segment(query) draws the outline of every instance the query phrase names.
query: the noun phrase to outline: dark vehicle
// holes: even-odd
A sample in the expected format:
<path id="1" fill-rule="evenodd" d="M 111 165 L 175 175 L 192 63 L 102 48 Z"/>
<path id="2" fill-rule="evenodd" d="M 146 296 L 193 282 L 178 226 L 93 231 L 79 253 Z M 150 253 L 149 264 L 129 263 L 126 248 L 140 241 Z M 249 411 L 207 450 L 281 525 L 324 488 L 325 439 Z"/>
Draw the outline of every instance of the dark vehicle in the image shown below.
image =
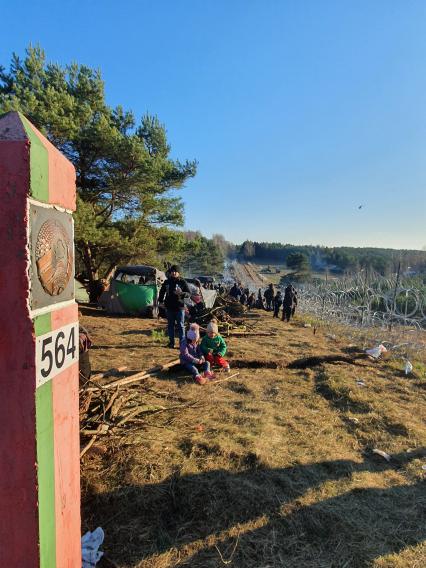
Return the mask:
<path id="1" fill-rule="evenodd" d="M 140 265 L 124 266 L 117 268 L 111 281 L 109 289 L 103 292 L 99 300 L 99 305 L 109 313 L 118 314 L 126 314 L 143 315 L 155 318 L 159 315 L 158 297 L 160 287 L 166 278 L 165 273 L 152 266 Z"/>
<path id="2" fill-rule="evenodd" d="M 214 284 L 215 280 L 215 278 L 211 276 L 198 276 L 197 278 L 201 283 L 202 285 L 207 284 Z"/>

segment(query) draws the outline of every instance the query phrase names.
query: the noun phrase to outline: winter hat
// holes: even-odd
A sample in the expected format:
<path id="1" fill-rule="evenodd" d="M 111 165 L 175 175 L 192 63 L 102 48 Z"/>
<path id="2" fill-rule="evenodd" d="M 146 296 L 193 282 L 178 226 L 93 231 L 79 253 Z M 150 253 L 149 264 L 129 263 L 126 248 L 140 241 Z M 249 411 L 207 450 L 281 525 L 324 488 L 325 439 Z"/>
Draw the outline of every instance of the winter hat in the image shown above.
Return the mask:
<path id="1" fill-rule="evenodd" d="M 207 333 L 212 332 L 216 334 L 218 334 L 218 324 L 212 321 L 207 325 Z"/>
<path id="2" fill-rule="evenodd" d="M 196 340 L 200 338 L 200 334 L 199 325 L 196 323 L 192 323 L 188 332 L 190 331 L 194 332 Z"/>
<path id="3" fill-rule="evenodd" d="M 173 265 L 169 267 L 171 268 L 169 270 L 170 274 L 172 272 L 179 272 L 180 274 L 180 267 L 177 265 Z"/>
<path id="4" fill-rule="evenodd" d="M 198 337 L 196 331 L 192 329 L 189 329 L 187 333 L 187 338 L 192 341 L 196 340 Z"/>

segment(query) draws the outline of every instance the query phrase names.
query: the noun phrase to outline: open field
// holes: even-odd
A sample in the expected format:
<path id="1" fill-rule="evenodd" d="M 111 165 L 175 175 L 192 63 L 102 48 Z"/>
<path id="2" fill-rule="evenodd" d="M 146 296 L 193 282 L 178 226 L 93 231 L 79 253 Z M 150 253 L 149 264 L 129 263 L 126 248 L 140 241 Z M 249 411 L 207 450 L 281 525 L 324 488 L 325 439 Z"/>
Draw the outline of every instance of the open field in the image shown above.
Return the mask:
<path id="1" fill-rule="evenodd" d="M 286 325 L 265 312 L 257 312 L 249 320 L 259 332 L 270 332 L 271 336 L 229 337 L 228 342 L 232 372 L 239 375 L 198 387 L 184 372 L 173 370 L 127 388 L 136 404 L 162 405 L 165 411 L 144 415 L 119 432 L 100 438 L 82 459 L 83 530 L 103 526 L 106 536 L 103 549 L 113 565 L 122 568 L 160 568 L 183 566 L 194 568 L 236 567 L 241 568 L 379 567 L 418 568 L 426 565 L 426 462 L 426 381 L 424 364 L 415 362 L 414 374 L 405 378 L 400 361 L 389 359 L 374 362 L 360 353 L 359 347 L 304 326 L 302 318 Z M 129 374 L 172 360 L 178 353 L 164 347 L 165 340 L 151 331 L 165 329 L 164 321 L 108 317 L 93 308 L 83 308 L 83 323 L 91 332 L 96 345 L 91 354 L 94 372 L 127 364 Z M 390 462 L 371 451 L 377 448 L 391 455 Z"/>
<path id="2" fill-rule="evenodd" d="M 271 261 L 272 262 L 251 260 L 250 262 L 239 262 L 233 265 L 235 268 L 235 277 L 245 283 L 248 279 L 252 281 L 254 286 L 264 288 L 271 282 L 275 285 L 279 285 L 280 279 L 284 276 L 293 272 L 293 270 L 288 269 L 286 265 Z M 337 279 L 338 277 L 322 272 L 311 271 L 311 277 L 322 280 L 329 279 Z M 273 272 L 264 272 L 267 268 L 275 269 L 275 268 L 279 269 L 279 273 Z"/>

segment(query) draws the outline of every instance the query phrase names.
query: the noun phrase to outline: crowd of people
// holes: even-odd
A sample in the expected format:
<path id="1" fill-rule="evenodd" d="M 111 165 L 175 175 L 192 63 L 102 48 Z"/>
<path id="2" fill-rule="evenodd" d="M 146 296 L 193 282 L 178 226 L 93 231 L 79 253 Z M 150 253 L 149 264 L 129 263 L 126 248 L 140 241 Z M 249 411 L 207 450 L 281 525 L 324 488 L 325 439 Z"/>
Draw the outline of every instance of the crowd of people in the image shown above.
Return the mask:
<path id="1" fill-rule="evenodd" d="M 254 292 L 250 292 L 249 288 L 243 288 L 238 282 L 234 282 L 229 291 L 229 295 L 250 309 L 255 308 L 262 309 L 273 312 L 273 317 L 278 318 L 282 307 L 282 321 L 289 321 L 294 316 L 297 305 L 297 292 L 293 285 L 290 284 L 285 288 L 283 297 L 280 288 L 276 291 L 273 283 L 269 284 L 265 291 L 260 288 L 258 289 L 257 298 Z"/>
<path id="2" fill-rule="evenodd" d="M 168 347 L 175 349 L 176 329 L 179 342 L 181 364 L 190 372 L 198 384 L 205 384 L 207 380 L 214 377 L 212 367 L 216 366 L 229 373 L 230 367 L 228 361 L 224 358 L 227 348 L 224 338 L 219 334 L 217 321 L 213 318 L 208 325 L 205 336 L 200 339 L 200 327 L 195 323 L 191 323 L 185 336 L 185 300 L 191 297 L 191 291 L 185 279 L 181 277 L 178 265 L 174 265 L 169 268 L 167 280 L 162 284 L 159 294 L 159 303 L 165 307 L 168 325 Z M 228 291 L 230 297 L 251 309 L 256 308 L 274 312 L 272 317 L 279 318 L 281 307 L 282 311 L 281 319 L 288 322 L 294 316 L 297 304 L 297 290 L 290 284 L 285 288 L 283 297 L 280 289 L 276 291 L 273 284 L 269 284 L 265 291 L 259 289 L 257 295 L 248 288 L 243 288 L 239 282 L 235 282 Z M 226 287 L 220 286 L 220 292 L 226 292 Z M 199 287 L 201 296 L 201 282 L 195 281 Z"/>
<path id="3" fill-rule="evenodd" d="M 165 308 L 167 322 L 168 348 L 175 349 L 176 335 L 179 343 L 180 361 L 183 367 L 190 372 L 197 384 L 204 384 L 209 380 L 214 378 L 213 367 L 217 367 L 226 372 L 230 371 L 230 364 L 225 358 L 227 350 L 226 342 L 219 332 L 217 320 L 213 317 L 207 326 L 205 335 L 201 338 L 199 325 L 193 321 L 185 334 L 185 317 L 189 314 L 190 319 L 195 320 L 203 305 L 203 288 L 211 289 L 211 282 L 206 286 L 196 279 L 190 284 L 181 276 L 179 266 L 171 265 L 167 273 L 167 278 L 163 283 L 160 289 L 158 299 L 159 305 Z M 222 284 L 216 287 L 219 293 L 223 294 L 227 292 L 231 298 L 245 306 L 250 310 L 255 308 L 273 312 L 273 318 L 279 318 L 282 309 L 281 320 L 288 322 L 294 316 L 297 305 L 297 290 L 290 284 L 286 287 L 283 296 L 281 290 L 275 290 L 273 283 L 269 284 L 265 290 L 258 289 L 257 294 L 248 288 L 243 288 L 239 282 L 235 282 L 230 288 Z M 86 354 L 90 346 L 86 344 L 90 339 L 86 330 L 80 326 L 80 352 Z M 192 305 L 188 311 L 188 299 Z"/>

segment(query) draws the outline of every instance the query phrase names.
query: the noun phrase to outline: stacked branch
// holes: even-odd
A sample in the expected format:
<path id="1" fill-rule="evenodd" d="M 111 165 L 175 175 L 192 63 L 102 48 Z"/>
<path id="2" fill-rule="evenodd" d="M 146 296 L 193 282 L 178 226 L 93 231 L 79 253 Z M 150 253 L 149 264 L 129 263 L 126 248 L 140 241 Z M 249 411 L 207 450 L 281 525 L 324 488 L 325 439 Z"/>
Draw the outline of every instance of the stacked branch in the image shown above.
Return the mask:
<path id="1" fill-rule="evenodd" d="M 198 315 L 196 319 L 197 323 L 203 328 L 213 319 L 217 321 L 221 333 L 228 336 L 232 334 L 242 334 L 246 335 L 249 331 L 253 332 L 257 322 L 251 323 L 247 323 L 248 308 L 232 297 L 227 295 L 219 295 L 216 299 L 214 307 L 210 309 L 206 309 Z M 251 311 L 250 316 L 254 315 Z"/>
<path id="2" fill-rule="evenodd" d="M 80 390 L 80 434 L 86 442 L 80 453 L 80 458 L 91 448 L 98 438 L 107 436 L 120 435 L 120 431 L 134 422 L 140 424 L 141 417 L 146 417 L 160 413 L 176 412 L 199 403 L 189 403 L 183 402 L 166 406 L 165 404 L 152 404 L 147 401 L 149 389 L 145 392 L 139 388 L 136 390 L 132 388 L 136 385 L 140 388 L 140 383 L 176 366 L 180 361 L 176 359 L 165 364 L 157 366 L 149 370 L 141 372 L 103 384 L 94 384 L 92 380 L 89 385 Z M 111 371 L 103 375 L 111 376 Z"/>

